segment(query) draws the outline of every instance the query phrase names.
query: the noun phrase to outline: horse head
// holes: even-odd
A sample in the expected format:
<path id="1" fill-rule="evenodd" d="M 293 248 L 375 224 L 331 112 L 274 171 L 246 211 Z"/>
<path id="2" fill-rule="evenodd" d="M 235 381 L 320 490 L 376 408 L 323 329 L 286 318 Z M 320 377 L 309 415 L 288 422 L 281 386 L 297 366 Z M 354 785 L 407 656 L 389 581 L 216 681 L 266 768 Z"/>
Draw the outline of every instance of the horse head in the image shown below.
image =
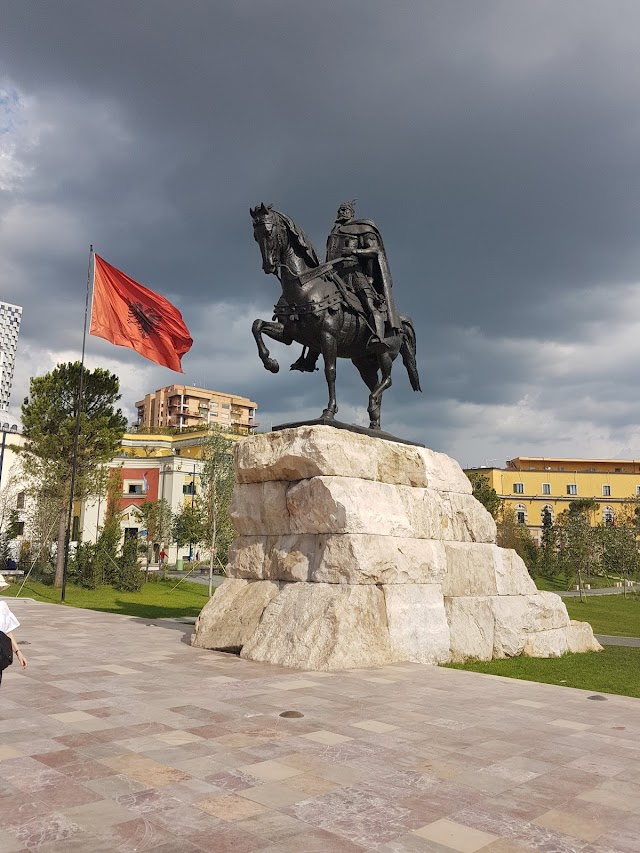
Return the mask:
<path id="1" fill-rule="evenodd" d="M 278 275 L 281 267 L 293 269 L 298 274 L 302 269 L 313 268 L 319 265 L 317 254 L 307 235 L 286 215 L 273 209 L 273 206 L 262 203 L 254 208 L 249 208 L 253 223 L 254 238 L 260 247 L 262 258 L 262 268 L 265 273 Z"/>
<path id="2" fill-rule="evenodd" d="M 277 211 L 273 211 L 273 206 L 262 203 L 254 208 L 250 208 L 250 212 L 253 222 L 253 228 L 254 238 L 259 245 L 262 257 L 262 268 L 265 274 L 277 274 L 280 261 L 281 238 Z"/>

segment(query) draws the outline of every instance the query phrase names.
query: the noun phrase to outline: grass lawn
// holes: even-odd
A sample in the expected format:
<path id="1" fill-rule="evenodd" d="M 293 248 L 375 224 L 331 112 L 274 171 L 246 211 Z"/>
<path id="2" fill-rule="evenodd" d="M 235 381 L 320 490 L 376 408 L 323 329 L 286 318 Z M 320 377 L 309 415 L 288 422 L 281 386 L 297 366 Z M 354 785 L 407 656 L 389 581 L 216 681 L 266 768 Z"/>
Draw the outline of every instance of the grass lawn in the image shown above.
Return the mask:
<path id="1" fill-rule="evenodd" d="M 500 676 L 585 689 L 596 692 L 619 694 L 634 697 L 640 697 L 640 648 L 610 646 L 598 653 L 568 654 L 560 658 L 540 659 L 520 657 L 492 661 L 447 665 L 452 668 L 491 674 Z"/>
<path id="2" fill-rule="evenodd" d="M 609 635 L 619 636 L 640 637 L 640 597 L 636 594 L 629 594 L 626 598 L 621 595 L 588 596 L 585 602 L 581 602 L 578 598 L 567 598 L 563 599 L 571 619 L 590 622 L 595 633 Z"/>
<path id="3" fill-rule="evenodd" d="M 67 585 L 66 594 L 66 605 L 74 607 L 125 614 L 145 618 L 173 618 L 183 616 L 197 616 L 208 599 L 208 589 L 206 585 L 184 581 L 175 589 L 171 589 L 179 581 L 171 579 L 169 580 L 146 583 L 139 592 L 125 592 L 116 590 L 109 586 L 104 586 L 91 590 L 72 585 Z M 39 582 L 27 581 L 20 596 L 33 598 L 41 602 L 60 604 L 60 590 Z M 8 597 L 15 596 L 20 588 L 19 584 L 14 583 L 3 594 Z"/>

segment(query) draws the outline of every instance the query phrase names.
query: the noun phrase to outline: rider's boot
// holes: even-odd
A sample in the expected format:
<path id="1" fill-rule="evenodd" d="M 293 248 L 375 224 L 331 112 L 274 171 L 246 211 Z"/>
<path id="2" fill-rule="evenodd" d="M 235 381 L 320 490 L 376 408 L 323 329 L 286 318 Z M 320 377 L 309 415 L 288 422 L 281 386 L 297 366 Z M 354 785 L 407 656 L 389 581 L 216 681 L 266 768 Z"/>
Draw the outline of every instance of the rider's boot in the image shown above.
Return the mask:
<path id="1" fill-rule="evenodd" d="M 313 372 L 317 370 L 316 364 L 320 354 L 321 353 L 310 350 L 307 353 L 303 347 L 303 351 L 299 358 L 290 366 L 290 370 L 296 370 L 302 372 Z"/>
<path id="2" fill-rule="evenodd" d="M 367 345 L 367 351 L 371 353 L 380 354 L 389 352 L 390 348 L 384 341 L 384 322 L 380 313 L 376 310 L 370 311 L 370 319 L 377 333 L 369 338 Z"/>

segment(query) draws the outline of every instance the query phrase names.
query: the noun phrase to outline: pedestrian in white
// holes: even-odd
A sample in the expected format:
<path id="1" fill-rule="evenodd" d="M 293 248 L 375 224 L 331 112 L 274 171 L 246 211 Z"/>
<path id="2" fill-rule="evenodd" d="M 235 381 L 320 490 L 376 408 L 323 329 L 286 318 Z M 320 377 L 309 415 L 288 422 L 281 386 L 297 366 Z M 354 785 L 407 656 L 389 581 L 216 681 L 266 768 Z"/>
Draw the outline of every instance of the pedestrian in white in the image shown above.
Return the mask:
<path id="1" fill-rule="evenodd" d="M 23 670 L 27 668 L 27 661 L 18 646 L 12 633 L 20 624 L 18 620 L 9 608 L 5 601 L 0 600 L 0 630 L 10 639 L 13 652 L 16 656 Z M 0 573 L 0 593 L 10 586 Z M 2 670 L 0 670 L 0 685 L 2 680 Z"/>

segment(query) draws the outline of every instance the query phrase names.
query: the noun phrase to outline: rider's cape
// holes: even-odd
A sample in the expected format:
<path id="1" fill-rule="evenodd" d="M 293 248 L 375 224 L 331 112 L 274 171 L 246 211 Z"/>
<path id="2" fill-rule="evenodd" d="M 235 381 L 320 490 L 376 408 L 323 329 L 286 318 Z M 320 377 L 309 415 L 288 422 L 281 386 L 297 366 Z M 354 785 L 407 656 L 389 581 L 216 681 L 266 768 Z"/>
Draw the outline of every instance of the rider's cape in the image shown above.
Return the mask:
<path id="1" fill-rule="evenodd" d="M 386 304 L 389 325 L 395 330 L 401 330 L 402 326 L 395 305 L 392 292 L 392 281 L 383 241 L 379 230 L 372 220 L 356 220 L 334 227 L 327 240 L 327 260 L 332 260 L 348 253 L 348 245 L 356 242 L 358 248 L 366 248 L 366 237 L 373 236 L 378 247 L 373 258 L 359 258 L 360 263 L 366 275 L 372 279 L 373 288 L 383 297 Z"/>

